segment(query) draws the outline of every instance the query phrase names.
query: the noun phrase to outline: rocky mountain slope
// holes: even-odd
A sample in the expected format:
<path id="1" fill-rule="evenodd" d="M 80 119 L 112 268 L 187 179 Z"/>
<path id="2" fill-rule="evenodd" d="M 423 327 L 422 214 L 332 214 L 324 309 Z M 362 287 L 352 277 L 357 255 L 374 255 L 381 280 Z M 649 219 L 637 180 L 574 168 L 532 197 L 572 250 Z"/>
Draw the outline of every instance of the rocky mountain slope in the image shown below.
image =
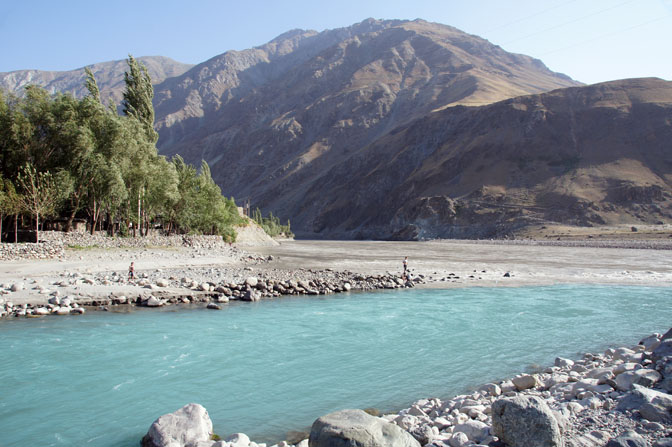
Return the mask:
<path id="1" fill-rule="evenodd" d="M 351 27 L 323 32 L 291 31 L 260 47 L 240 52 L 227 52 L 157 86 L 155 93 L 160 150 L 167 155 L 179 153 L 191 163 L 203 159 L 209 162 L 215 179 L 227 193 L 240 199 L 250 197 L 253 205 L 291 219 L 295 229 L 306 232 L 323 231 L 314 224 L 316 205 L 322 206 L 332 198 L 319 184 L 333 169 L 395 129 L 423 116 L 460 105 L 476 106 L 530 93 L 536 93 L 579 84 L 567 77 L 550 71 L 539 61 L 526 56 L 508 53 L 487 41 L 448 26 L 421 21 L 379 21 L 370 19 Z M 327 195 L 317 197 L 318 203 L 307 203 L 306 198 L 318 189 Z"/>
<path id="2" fill-rule="evenodd" d="M 303 218 L 303 227 L 312 232 L 342 237 L 409 239 L 447 237 L 502 237 L 524 226 L 554 222 L 578 225 L 671 222 L 672 215 L 672 82 L 655 79 L 633 79 L 557 90 L 544 94 L 524 96 L 481 107 L 455 107 L 434 113 L 396 129 L 374 143 L 356 152 L 315 181 L 298 206 L 291 208 L 295 215 L 293 222 Z"/>
<path id="3" fill-rule="evenodd" d="M 85 79 L 84 67 L 69 71 L 56 71 L 22 70 L 4 73 L 0 73 L 0 89 L 21 95 L 24 87 L 31 84 L 40 86 L 52 93 L 70 93 L 77 97 L 82 97 L 88 93 L 84 85 Z M 101 93 L 101 97 L 106 103 L 109 97 L 117 104 L 121 103 L 124 87 L 124 72 L 128 70 L 128 66 L 125 60 L 93 64 L 89 66 L 96 77 Z M 168 78 L 180 75 L 194 65 L 180 63 L 166 57 L 155 56 L 153 57 L 139 57 L 138 60 L 145 64 L 154 84 L 159 83 Z"/>

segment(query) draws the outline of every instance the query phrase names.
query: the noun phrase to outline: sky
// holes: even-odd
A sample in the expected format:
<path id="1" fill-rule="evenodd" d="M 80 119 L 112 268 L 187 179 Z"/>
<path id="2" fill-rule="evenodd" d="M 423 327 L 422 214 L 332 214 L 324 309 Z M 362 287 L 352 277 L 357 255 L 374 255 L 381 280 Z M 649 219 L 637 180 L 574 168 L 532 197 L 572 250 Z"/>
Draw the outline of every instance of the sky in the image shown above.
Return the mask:
<path id="1" fill-rule="evenodd" d="M 672 0 L 340 0 L 336 2 L 328 0 L 197 0 L 185 1 L 163 0 L 118 0 L 114 2 L 71 0 L 44 0 L 22 1 L 0 0 L 0 72 L 28 69 L 61 71 L 79 68 L 93 63 L 124 59 L 128 56 L 165 56 L 184 63 L 199 63 L 230 50 L 241 50 L 261 45 L 292 29 L 311 29 L 319 31 L 348 26 L 370 17 L 378 19 L 422 19 L 449 25 L 484 38 L 510 52 L 525 54 L 542 60 L 551 70 L 563 73 L 586 84 L 632 77 L 657 77 L 672 80 Z"/>

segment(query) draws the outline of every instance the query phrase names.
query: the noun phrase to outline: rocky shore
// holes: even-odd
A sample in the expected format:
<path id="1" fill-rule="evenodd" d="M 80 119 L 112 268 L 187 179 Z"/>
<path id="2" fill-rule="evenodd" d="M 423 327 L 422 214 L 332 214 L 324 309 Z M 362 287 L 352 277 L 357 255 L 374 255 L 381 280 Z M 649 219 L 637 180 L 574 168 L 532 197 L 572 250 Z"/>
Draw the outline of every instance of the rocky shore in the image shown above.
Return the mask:
<path id="1" fill-rule="evenodd" d="M 251 267 L 232 269 L 207 268 L 190 270 L 195 276 L 174 276 L 185 271 L 178 269 L 173 271 L 160 269 L 140 274 L 140 278 L 130 279 L 115 272 L 86 276 L 63 273 L 61 279 L 52 282 L 47 286 L 31 284 L 47 299 L 47 303 L 30 303 L 14 304 L 11 300 L 12 293 L 19 293 L 27 287 L 23 282 L 0 284 L 0 291 L 6 298 L 0 297 L 0 317 L 33 317 L 51 315 L 83 314 L 87 309 L 108 310 L 127 306 L 159 307 L 180 304 L 207 304 L 208 309 L 218 309 L 231 301 L 245 301 L 250 302 L 290 295 L 322 295 L 353 291 L 367 291 L 386 289 L 410 288 L 424 281 L 422 275 L 406 281 L 395 275 L 364 275 L 351 272 L 338 272 L 331 270 L 307 270 L 289 271 L 273 270 L 254 277 L 249 274 Z M 132 294 L 112 294 L 102 297 L 63 295 L 58 289 L 88 285 L 110 286 L 116 284 L 132 285 L 137 291 Z"/>
<path id="2" fill-rule="evenodd" d="M 536 374 L 522 374 L 510 379 L 483 385 L 474 392 L 443 401 L 437 398 L 422 399 L 397 413 L 377 417 L 374 411 L 344 410 L 324 416 L 316 420 L 309 434 L 292 445 L 283 440 L 271 447 L 346 447 L 478 447 L 485 446 L 536 447 L 583 447 L 596 446 L 619 447 L 672 447 L 672 329 L 663 335 L 657 333 L 643 339 L 636 346 L 612 348 L 600 354 L 587 353 L 577 360 L 557 358 L 554 365 Z M 176 412 L 162 416 L 154 422 L 142 442 L 143 447 L 267 447 L 262 443 L 254 443 L 246 434 L 236 433 L 222 439 L 213 433 L 213 427 L 206 410 L 198 404 L 190 404 Z"/>

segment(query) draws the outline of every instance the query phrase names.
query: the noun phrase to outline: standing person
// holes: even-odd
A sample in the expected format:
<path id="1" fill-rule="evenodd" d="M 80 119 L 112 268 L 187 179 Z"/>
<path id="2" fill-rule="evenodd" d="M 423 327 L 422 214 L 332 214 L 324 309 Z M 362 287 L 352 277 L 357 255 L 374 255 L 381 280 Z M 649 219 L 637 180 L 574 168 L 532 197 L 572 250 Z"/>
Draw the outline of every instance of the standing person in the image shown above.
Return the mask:
<path id="1" fill-rule="evenodd" d="M 403 278 L 406 278 L 408 273 L 408 257 L 406 256 L 403 261 Z"/>
<path id="2" fill-rule="evenodd" d="M 134 279 L 135 277 L 135 273 L 134 262 L 131 262 L 128 272 L 128 279 Z"/>

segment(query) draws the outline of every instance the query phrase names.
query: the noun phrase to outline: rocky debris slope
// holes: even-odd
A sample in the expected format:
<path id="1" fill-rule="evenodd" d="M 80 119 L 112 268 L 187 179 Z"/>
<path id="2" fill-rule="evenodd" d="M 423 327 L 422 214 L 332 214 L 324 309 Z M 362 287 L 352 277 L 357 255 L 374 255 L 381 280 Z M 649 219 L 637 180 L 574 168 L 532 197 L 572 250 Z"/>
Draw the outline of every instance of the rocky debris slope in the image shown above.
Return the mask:
<path id="1" fill-rule="evenodd" d="M 437 398 L 421 399 L 402 411 L 377 418 L 358 410 L 344 410 L 316 419 L 309 437 L 298 443 L 296 447 L 394 447 L 398 446 L 453 447 L 489 446 L 494 447 L 590 447 L 595 446 L 666 447 L 672 444 L 672 328 L 665 335 L 654 334 L 640 341 L 638 346 L 607 349 L 603 354 L 587 353 L 578 361 L 557 357 L 555 365 L 535 374 L 522 374 L 510 379 L 484 385 L 474 392 L 443 401 Z M 214 441 L 204 435 L 197 445 L 201 447 L 267 447 L 250 441 L 246 435 L 236 434 L 224 441 Z M 189 445 L 184 443 L 152 444 L 151 447 L 173 446 L 177 447 Z M 389 425 L 397 426 L 410 435 L 401 434 Z M 284 440 L 272 447 L 290 447 Z"/>

